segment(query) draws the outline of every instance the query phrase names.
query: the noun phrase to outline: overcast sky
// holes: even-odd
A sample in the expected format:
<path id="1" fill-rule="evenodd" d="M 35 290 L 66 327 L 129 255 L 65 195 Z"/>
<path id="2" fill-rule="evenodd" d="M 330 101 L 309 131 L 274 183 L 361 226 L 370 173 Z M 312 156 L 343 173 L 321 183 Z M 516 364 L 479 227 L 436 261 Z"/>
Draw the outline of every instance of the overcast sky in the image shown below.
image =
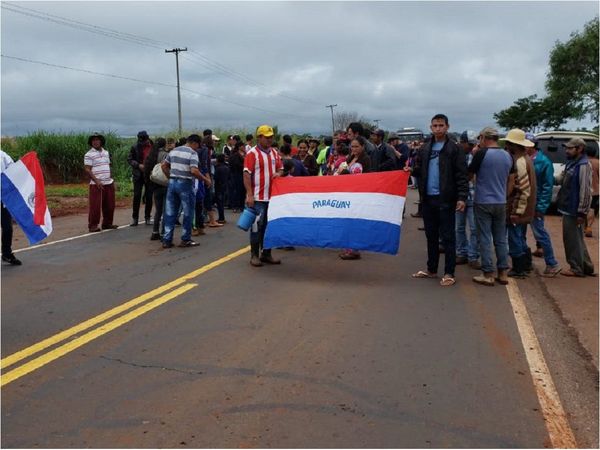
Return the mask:
<path id="1" fill-rule="evenodd" d="M 331 114 L 325 105 L 338 104 L 336 111 L 355 112 L 369 120 L 380 119 L 380 127 L 391 131 L 406 126 L 428 127 L 430 116 L 440 112 L 449 115 L 452 130 L 477 129 L 494 123 L 492 114 L 511 105 L 515 99 L 533 94 L 543 95 L 549 53 L 557 39 L 563 41 L 597 14 L 599 2 L 143 2 L 2 2 L 1 54 L 156 83 L 152 84 L 106 77 L 5 58 L 1 59 L 1 122 L 3 135 L 18 135 L 37 129 L 71 131 L 110 130 L 129 136 L 144 128 L 154 135 L 177 128 L 177 96 L 176 85 L 175 56 L 164 52 L 169 47 L 187 47 L 189 52 L 180 54 L 183 128 L 253 128 L 262 123 L 277 124 L 282 131 L 324 133 L 331 131 Z M 131 34 L 128 41 L 114 38 L 115 32 Z M 74 28 L 53 22 L 67 19 Z M 94 24 L 97 34 L 84 31 Z"/>

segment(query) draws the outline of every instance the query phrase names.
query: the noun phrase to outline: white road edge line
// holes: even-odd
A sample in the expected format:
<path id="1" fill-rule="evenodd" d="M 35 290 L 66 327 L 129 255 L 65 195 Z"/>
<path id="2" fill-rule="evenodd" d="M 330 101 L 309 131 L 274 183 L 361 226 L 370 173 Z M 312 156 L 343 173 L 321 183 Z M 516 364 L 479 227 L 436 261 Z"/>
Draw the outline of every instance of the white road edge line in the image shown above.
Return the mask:
<path id="1" fill-rule="evenodd" d="M 511 279 L 506 287 L 522 342 L 532 378 L 550 439 L 553 448 L 577 448 L 577 443 L 568 421 L 557 391 L 544 357 L 534 329 L 516 281 Z"/>
<path id="2" fill-rule="evenodd" d="M 87 233 L 80 235 L 63 239 L 41 244 L 36 245 L 27 247 L 21 249 L 13 250 L 13 253 L 17 253 L 36 249 L 52 245 L 77 239 L 89 236 L 96 235 L 103 233 L 114 231 L 115 230 L 103 230 L 99 234 L 98 232 L 94 233 Z M 121 225 L 117 229 L 127 228 L 131 225 Z"/>

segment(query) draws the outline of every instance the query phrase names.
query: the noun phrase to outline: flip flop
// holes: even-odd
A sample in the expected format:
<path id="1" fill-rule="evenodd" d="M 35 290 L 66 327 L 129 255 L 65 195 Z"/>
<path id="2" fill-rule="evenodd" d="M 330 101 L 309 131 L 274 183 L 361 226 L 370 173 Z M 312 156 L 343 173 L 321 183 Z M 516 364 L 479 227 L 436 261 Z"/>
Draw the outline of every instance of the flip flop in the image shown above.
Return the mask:
<path id="1" fill-rule="evenodd" d="M 559 273 L 563 276 L 568 277 L 582 277 L 586 276 L 582 274 L 578 274 L 569 269 L 565 270 L 564 270 Z"/>
<path id="2" fill-rule="evenodd" d="M 417 273 L 413 273 L 412 276 L 414 278 L 437 278 L 437 275 L 431 274 L 426 271 L 419 270 Z"/>
<path id="3" fill-rule="evenodd" d="M 445 276 L 441 279 L 440 284 L 440 285 L 445 287 L 454 285 L 456 282 L 455 278 L 450 276 Z"/>
<path id="4" fill-rule="evenodd" d="M 213 228 L 218 227 L 222 227 L 223 225 L 224 224 L 216 223 L 214 224 L 210 224 L 207 226 Z"/>

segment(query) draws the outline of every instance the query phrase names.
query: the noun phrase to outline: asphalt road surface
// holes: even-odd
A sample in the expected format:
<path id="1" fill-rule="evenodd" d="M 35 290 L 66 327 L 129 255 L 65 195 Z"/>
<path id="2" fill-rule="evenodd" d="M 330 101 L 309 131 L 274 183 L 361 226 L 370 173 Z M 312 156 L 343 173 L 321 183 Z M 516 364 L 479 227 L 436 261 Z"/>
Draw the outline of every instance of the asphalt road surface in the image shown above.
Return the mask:
<path id="1" fill-rule="evenodd" d="M 281 266 L 250 267 L 246 235 L 232 224 L 199 239 L 201 247 L 162 250 L 143 226 L 110 231 L 28 251 L 26 267 L 2 269 L 2 447 L 429 447 L 542 447 L 552 445 L 506 288 L 477 286 L 469 280 L 474 273 L 462 265 L 457 271 L 458 283 L 451 288 L 441 288 L 436 280 L 412 280 L 409 274 L 425 266 L 425 238 L 416 219 L 405 221 L 399 257 L 366 253 L 360 261 L 341 261 L 333 250 L 305 249 L 273 252 L 284 261 Z"/>

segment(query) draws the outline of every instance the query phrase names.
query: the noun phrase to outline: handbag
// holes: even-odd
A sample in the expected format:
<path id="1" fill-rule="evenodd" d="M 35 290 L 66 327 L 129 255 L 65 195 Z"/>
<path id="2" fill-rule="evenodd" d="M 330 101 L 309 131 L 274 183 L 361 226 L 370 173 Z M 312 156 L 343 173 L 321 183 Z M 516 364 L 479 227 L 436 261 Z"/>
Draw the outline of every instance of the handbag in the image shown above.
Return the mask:
<path id="1" fill-rule="evenodd" d="M 162 186 L 167 186 L 169 182 L 169 181 L 162 169 L 160 163 L 157 163 L 154 167 L 152 171 L 150 176 L 150 180 L 155 183 Z"/>

